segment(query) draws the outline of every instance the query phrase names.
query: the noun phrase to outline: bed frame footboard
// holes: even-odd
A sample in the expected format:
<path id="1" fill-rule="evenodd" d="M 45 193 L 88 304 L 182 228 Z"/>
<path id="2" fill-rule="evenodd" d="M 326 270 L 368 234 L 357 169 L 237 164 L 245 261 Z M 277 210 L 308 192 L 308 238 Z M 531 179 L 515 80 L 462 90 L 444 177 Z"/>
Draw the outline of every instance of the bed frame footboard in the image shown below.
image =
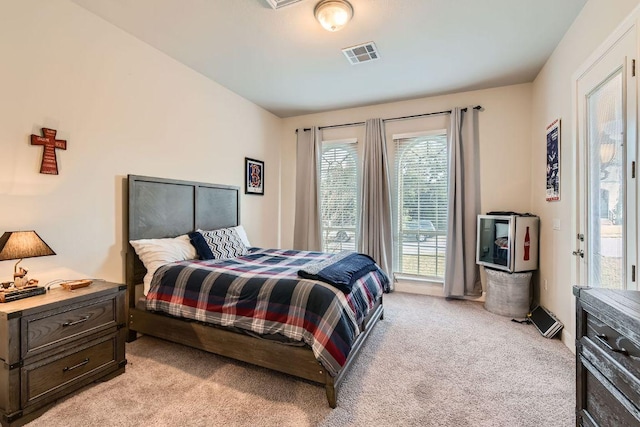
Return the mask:
<path id="1" fill-rule="evenodd" d="M 267 340 L 261 340 L 254 337 L 209 326 L 196 322 L 179 319 L 138 309 L 134 307 L 129 307 L 129 339 L 134 340 L 138 333 L 152 336 L 192 347 L 212 353 L 281 372 L 324 385 L 329 406 L 334 409 L 337 404 L 337 394 L 339 386 L 356 358 L 376 322 L 383 316 L 382 297 L 369 315 L 361 333 L 358 337 L 345 364 L 335 377 L 331 376 L 317 360 L 309 347 L 289 346 Z"/>
<path id="2" fill-rule="evenodd" d="M 334 378 L 327 374 L 325 380 L 325 386 L 328 403 L 331 408 L 335 408 L 336 406 L 338 388 L 357 357 L 364 343 L 369 336 L 373 327 L 378 321 L 383 319 L 383 311 L 382 296 L 364 323 L 364 327 L 361 333 L 356 340 L 353 346 L 346 363 Z"/>

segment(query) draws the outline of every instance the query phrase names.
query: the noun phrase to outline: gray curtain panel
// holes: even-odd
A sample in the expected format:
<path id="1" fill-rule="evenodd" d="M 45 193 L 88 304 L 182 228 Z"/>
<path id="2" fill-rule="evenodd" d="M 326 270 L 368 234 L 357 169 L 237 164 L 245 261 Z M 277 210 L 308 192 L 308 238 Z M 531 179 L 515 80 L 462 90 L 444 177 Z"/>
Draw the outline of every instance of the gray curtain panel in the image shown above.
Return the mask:
<path id="1" fill-rule="evenodd" d="M 359 234 L 358 251 L 367 254 L 376 260 L 379 266 L 390 276 L 392 271 L 392 233 L 391 198 L 388 159 L 384 126 L 381 119 L 368 119 L 365 125 L 365 138 L 363 146 L 362 185 L 362 201 L 359 225 Z"/>
<path id="2" fill-rule="evenodd" d="M 305 132 L 302 128 L 297 130 L 296 190 L 296 198 L 294 232 L 293 248 L 297 250 L 303 250 L 320 251 L 322 247 L 320 218 L 319 175 L 318 171 L 321 152 L 321 138 L 317 127 L 313 127 Z"/>
<path id="3" fill-rule="evenodd" d="M 461 297 L 471 295 L 481 295 L 482 290 L 479 278 L 479 269 L 475 261 L 477 216 L 480 212 L 480 190 L 478 134 L 478 111 L 470 106 L 464 111 L 460 108 L 454 108 L 450 116 L 450 125 L 448 134 L 449 168 L 449 176 L 448 195 L 449 201 L 444 292 L 446 297 Z"/>

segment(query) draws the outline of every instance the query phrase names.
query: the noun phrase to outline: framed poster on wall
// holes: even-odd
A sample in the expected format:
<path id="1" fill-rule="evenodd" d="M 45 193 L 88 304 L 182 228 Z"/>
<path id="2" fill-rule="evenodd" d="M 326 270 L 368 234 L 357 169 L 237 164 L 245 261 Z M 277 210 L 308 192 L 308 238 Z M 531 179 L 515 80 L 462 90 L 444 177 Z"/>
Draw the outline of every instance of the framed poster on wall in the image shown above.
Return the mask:
<path id="1" fill-rule="evenodd" d="M 264 162 L 262 161 L 249 158 L 245 158 L 245 194 L 249 194 L 264 195 Z"/>
<path id="2" fill-rule="evenodd" d="M 560 200 L 560 119 L 555 119 L 546 129 L 547 162 L 546 171 L 546 201 L 556 201 Z"/>

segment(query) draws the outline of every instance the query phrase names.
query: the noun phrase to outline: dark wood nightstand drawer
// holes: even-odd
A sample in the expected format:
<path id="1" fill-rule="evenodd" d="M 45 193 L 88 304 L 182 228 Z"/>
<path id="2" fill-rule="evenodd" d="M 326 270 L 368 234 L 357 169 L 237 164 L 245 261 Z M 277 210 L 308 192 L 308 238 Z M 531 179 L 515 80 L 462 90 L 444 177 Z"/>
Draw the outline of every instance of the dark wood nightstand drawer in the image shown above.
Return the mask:
<path id="1" fill-rule="evenodd" d="M 117 317 L 116 294 L 108 297 L 84 302 L 77 305 L 72 305 L 63 309 L 39 313 L 31 316 L 25 316 L 22 320 L 22 335 L 23 339 L 22 356 L 26 357 L 43 352 L 52 347 L 64 344 L 79 337 L 89 335 L 97 331 L 117 326 Z"/>
<path id="2" fill-rule="evenodd" d="M 21 400 L 23 406 L 27 406 L 47 397 L 52 394 L 61 393 L 65 394 L 69 391 L 82 385 L 86 380 L 91 381 L 93 377 L 101 375 L 105 370 L 117 369 L 119 362 L 118 354 L 124 352 L 118 350 L 118 334 L 114 333 L 108 336 L 98 338 L 70 350 L 21 368 L 22 386 Z"/>

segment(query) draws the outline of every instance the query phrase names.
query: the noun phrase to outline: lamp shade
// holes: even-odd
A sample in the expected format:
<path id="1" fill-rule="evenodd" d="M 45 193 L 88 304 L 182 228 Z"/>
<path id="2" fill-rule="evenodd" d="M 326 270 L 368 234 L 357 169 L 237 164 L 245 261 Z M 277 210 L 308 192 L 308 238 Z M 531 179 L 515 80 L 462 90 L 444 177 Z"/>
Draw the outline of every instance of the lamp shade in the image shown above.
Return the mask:
<path id="1" fill-rule="evenodd" d="M 34 230 L 29 231 L 21 231 L 5 232 L 0 238 L 0 261 L 44 256 L 55 255 L 55 253 L 40 237 Z"/>
<path id="2" fill-rule="evenodd" d="M 316 6 L 314 12 L 315 17 L 326 30 L 334 32 L 341 29 L 350 21 L 353 16 L 353 7 L 347 0 L 321 0 Z"/>

